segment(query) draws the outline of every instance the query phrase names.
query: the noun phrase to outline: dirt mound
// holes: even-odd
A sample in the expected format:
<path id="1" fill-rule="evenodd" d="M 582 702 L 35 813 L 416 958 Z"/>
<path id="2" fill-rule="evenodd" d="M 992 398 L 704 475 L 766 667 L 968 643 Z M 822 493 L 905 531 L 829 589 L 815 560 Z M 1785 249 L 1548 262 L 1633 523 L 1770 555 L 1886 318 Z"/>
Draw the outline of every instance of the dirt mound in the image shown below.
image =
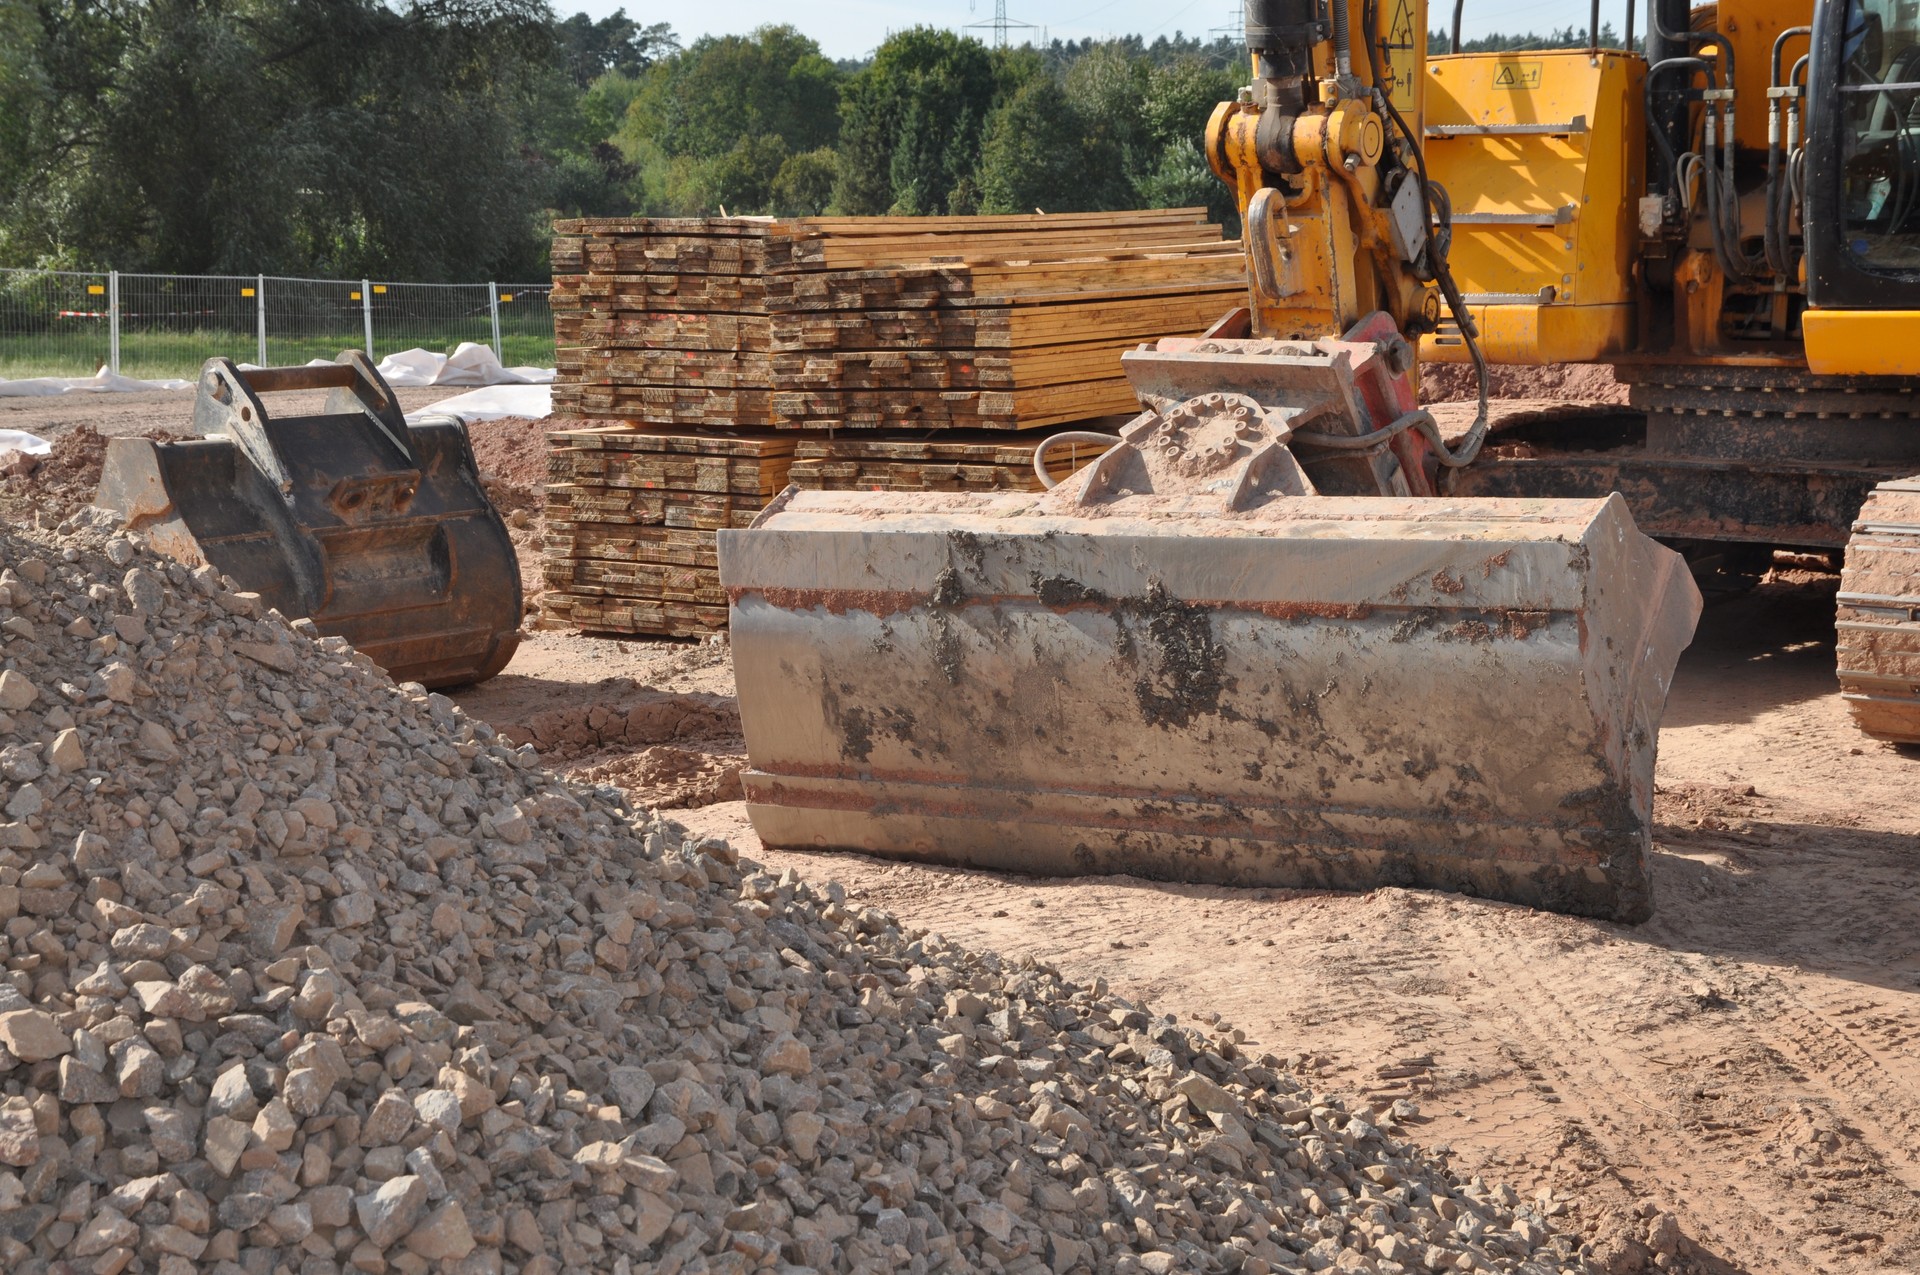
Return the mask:
<path id="1" fill-rule="evenodd" d="M 737 739 L 741 730 L 737 707 L 732 699 L 715 695 L 658 693 L 639 688 L 627 679 L 612 679 L 598 688 L 603 701 L 586 705 L 571 705 L 534 713 L 519 721 L 496 724 L 503 735 L 518 744 L 532 744 L 548 762 L 564 762 L 613 749 L 632 749 L 661 743 Z"/>
<path id="2" fill-rule="evenodd" d="M 1489 368 L 1489 398 L 1592 402 L 1626 404 L 1628 387 L 1615 379 L 1612 368 L 1606 365 L 1564 364 L 1535 367 L 1497 366 Z M 1465 402 L 1477 398 L 1477 378 L 1472 364 L 1422 363 L 1420 370 L 1420 398 L 1423 403 Z"/>
<path id="3" fill-rule="evenodd" d="M 544 548 L 544 485 L 547 480 L 545 421 L 521 417 L 506 417 L 495 420 L 470 422 L 466 428 L 487 495 L 504 516 L 519 560 L 524 614 L 530 617 L 538 613 L 537 601 L 545 586 L 541 565 Z"/>
<path id="4" fill-rule="evenodd" d="M 99 484 L 109 437 L 85 425 L 64 431 L 53 440 L 50 454 L 44 457 L 27 472 L 10 475 L 0 480 L 0 505 L 11 518 L 51 526 L 68 519 L 76 510 L 91 504 Z M 159 429 L 146 435 L 160 441 L 177 441 L 190 435 Z"/>
<path id="5" fill-rule="evenodd" d="M 565 773 L 575 781 L 616 786 L 639 804 L 660 809 L 694 808 L 743 799 L 741 774 L 746 762 L 744 751 L 730 753 L 657 745 L 632 753 L 616 755 L 602 761 L 567 768 Z"/>
<path id="6" fill-rule="evenodd" d="M 506 417 L 495 420 L 470 422 L 468 432 L 479 468 L 482 473 L 512 486 L 537 492 L 548 480 L 546 432 L 547 421 L 521 417 Z"/>

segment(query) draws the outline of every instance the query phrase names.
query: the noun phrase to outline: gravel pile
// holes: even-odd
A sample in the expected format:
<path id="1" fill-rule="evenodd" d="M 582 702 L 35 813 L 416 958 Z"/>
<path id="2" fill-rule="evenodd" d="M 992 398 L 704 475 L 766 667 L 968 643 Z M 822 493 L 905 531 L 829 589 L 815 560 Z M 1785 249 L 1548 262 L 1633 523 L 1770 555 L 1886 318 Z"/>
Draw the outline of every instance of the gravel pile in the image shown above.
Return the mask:
<path id="1" fill-rule="evenodd" d="M 970 954 L 788 875 L 775 878 L 600 789 L 566 784 L 439 697 L 395 686 L 338 640 L 314 640 L 203 570 L 192 574 L 83 521 L 50 534 L 0 531 L 0 959 L 0 1270 L 11 1272 L 489 1272 L 1006 1271 L 1559 1270 L 1579 1261 L 1542 1215 L 1556 1208 L 1451 1177 L 1380 1128 L 1310 1094 L 1276 1069 L 1047 969 Z"/>

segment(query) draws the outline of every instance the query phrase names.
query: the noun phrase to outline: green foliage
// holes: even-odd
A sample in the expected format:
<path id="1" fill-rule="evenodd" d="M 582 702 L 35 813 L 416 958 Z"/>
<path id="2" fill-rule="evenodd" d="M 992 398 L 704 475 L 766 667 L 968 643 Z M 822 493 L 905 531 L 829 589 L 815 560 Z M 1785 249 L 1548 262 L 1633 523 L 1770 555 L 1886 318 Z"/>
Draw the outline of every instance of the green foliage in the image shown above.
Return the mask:
<path id="1" fill-rule="evenodd" d="M 559 48 L 559 63 L 577 85 L 585 89 L 610 72 L 625 77 L 637 76 L 661 57 L 680 50 L 679 42 L 666 22 L 642 26 L 627 17 L 623 9 L 617 9 L 612 15 L 597 22 L 582 12 L 554 24 L 554 35 Z"/>
<path id="2" fill-rule="evenodd" d="M 774 214 L 782 216 L 816 216 L 825 212 L 831 202 L 834 185 L 840 170 L 839 154 L 831 147 L 821 147 L 814 150 L 788 156 L 772 182 L 772 204 Z"/>
<path id="3" fill-rule="evenodd" d="M 616 137 L 639 174 L 631 192 L 639 210 L 652 213 L 695 214 L 717 212 L 722 205 L 735 214 L 771 211 L 775 181 L 790 156 L 832 146 L 837 134 L 840 72 L 820 54 L 817 44 L 788 26 L 767 26 L 747 36 L 707 37 L 649 67 L 632 94 Z"/>
<path id="4" fill-rule="evenodd" d="M 1543 49 L 1584 48 L 1590 46 L 1586 25 L 1556 29 L 1543 36 L 1530 32 L 1523 34 L 1495 34 L 1463 40 L 1461 53 L 1475 53 Z M 1449 32 L 1437 30 L 1429 32 L 1428 55 L 1447 54 L 1450 48 Z M 1610 21 L 1602 21 L 1599 45 L 1603 48 L 1619 48 L 1620 40 Z"/>
<path id="5" fill-rule="evenodd" d="M 979 154 L 985 124 L 1001 89 L 994 56 L 979 41 L 942 30 L 922 26 L 893 35 L 879 49 L 870 65 L 847 82 L 842 93 L 840 148 L 843 164 L 833 197 L 834 212 L 850 215 L 881 214 L 911 215 L 971 212 L 967 179 Z"/>
<path id="6" fill-rule="evenodd" d="M 31 8 L 30 65 L 9 72 L 6 131 L 16 140 L 0 170 L 0 217 L 9 259 L 79 258 L 134 269 L 242 272 L 296 270 L 480 278 L 538 268 L 541 254 L 530 231 L 541 203 L 540 164 L 523 149 L 522 112 L 546 66 L 546 12 L 539 0 L 418 0 L 393 7 L 373 0 L 164 0 L 109 6 L 48 1 Z"/>
<path id="7" fill-rule="evenodd" d="M 1091 176 L 1084 167 L 1087 142 L 1084 122 L 1065 88 L 1050 75 L 1027 82 L 994 115 L 979 163 L 980 211 L 986 213 L 1021 213 L 1068 210 L 1084 205 L 1082 183 Z"/>
<path id="8" fill-rule="evenodd" d="M 680 44 L 667 24 L 578 14 L 560 20 L 539 0 L 0 0 L 0 264 L 464 280 L 533 275 L 544 269 L 552 216 L 733 213 L 902 215 L 1203 205 L 1232 232 L 1238 225 L 1231 192 L 1209 172 L 1200 144 L 1209 117 L 1247 75 L 1239 41 L 1184 36 L 1069 42 L 996 50 L 949 30 L 920 27 L 894 34 L 865 61 L 835 63 L 793 25 Z M 1585 46 L 1584 28 L 1483 37 L 1468 42 L 1471 51 Z"/>

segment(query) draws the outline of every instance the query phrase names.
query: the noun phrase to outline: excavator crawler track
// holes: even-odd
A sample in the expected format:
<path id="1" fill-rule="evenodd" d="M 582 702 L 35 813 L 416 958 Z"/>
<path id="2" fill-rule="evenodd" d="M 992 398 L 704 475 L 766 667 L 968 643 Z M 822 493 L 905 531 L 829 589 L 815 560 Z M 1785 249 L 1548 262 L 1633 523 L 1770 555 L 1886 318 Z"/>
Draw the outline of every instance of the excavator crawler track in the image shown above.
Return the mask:
<path id="1" fill-rule="evenodd" d="M 1863 505 L 1847 546 L 1836 619 L 1838 674 L 1842 692 L 1857 726 L 1870 737 L 1905 744 L 1920 744 L 1920 475 L 1876 486 Z"/>

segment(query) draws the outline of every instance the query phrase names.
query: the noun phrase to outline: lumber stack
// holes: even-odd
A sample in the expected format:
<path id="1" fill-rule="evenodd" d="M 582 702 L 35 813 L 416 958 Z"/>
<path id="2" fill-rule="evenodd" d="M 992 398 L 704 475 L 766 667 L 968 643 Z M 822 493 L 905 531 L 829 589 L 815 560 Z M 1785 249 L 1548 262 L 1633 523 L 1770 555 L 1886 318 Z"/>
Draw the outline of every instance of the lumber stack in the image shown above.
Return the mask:
<path id="1" fill-rule="evenodd" d="M 541 627 L 637 634 L 696 636 L 725 630 L 727 601 L 719 586 L 714 530 L 745 526 L 787 482 L 796 441 L 793 436 L 751 435 L 691 436 L 649 432 L 581 421 L 550 432 Z"/>
<path id="2" fill-rule="evenodd" d="M 828 439 L 810 439 L 797 443 L 788 477 L 792 485 L 811 490 L 938 491 L 1034 491 L 1042 487 L 1033 467 L 1034 452 L 1040 440 L 940 431 L 909 439 L 847 434 Z M 1083 444 L 1076 449 L 1063 446 L 1047 454 L 1048 473 L 1057 483 L 1100 453 L 1100 448 Z"/>
<path id="3" fill-rule="evenodd" d="M 559 413 L 665 426 L 797 429 L 1018 429 L 1133 411 L 1134 399 L 1120 371 L 1119 354 L 1145 339 L 1200 332 L 1243 298 L 1242 252 L 1196 209 L 1016 217 L 755 219 L 750 217 L 561 221 L 554 251 Z"/>
<path id="4" fill-rule="evenodd" d="M 700 635 L 726 626 L 712 532 L 746 525 L 787 482 L 828 490 L 981 491 L 1037 489 L 1032 456 L 1040 437 L 1011 433 L 1137 411 L 1119 363 L 1124 350 L 1163 335 L 1198 334 L 1245 298 L 1242 253 L 1198 208 L 1121 213 L 965 218 L 659 218 L 561 221 L 553 250 L 558 379 L 548 494 L 542 626 L 637 634 Z M 1073 452 L 1050 456 L 1054 478 L 1072 472 Z"/>

